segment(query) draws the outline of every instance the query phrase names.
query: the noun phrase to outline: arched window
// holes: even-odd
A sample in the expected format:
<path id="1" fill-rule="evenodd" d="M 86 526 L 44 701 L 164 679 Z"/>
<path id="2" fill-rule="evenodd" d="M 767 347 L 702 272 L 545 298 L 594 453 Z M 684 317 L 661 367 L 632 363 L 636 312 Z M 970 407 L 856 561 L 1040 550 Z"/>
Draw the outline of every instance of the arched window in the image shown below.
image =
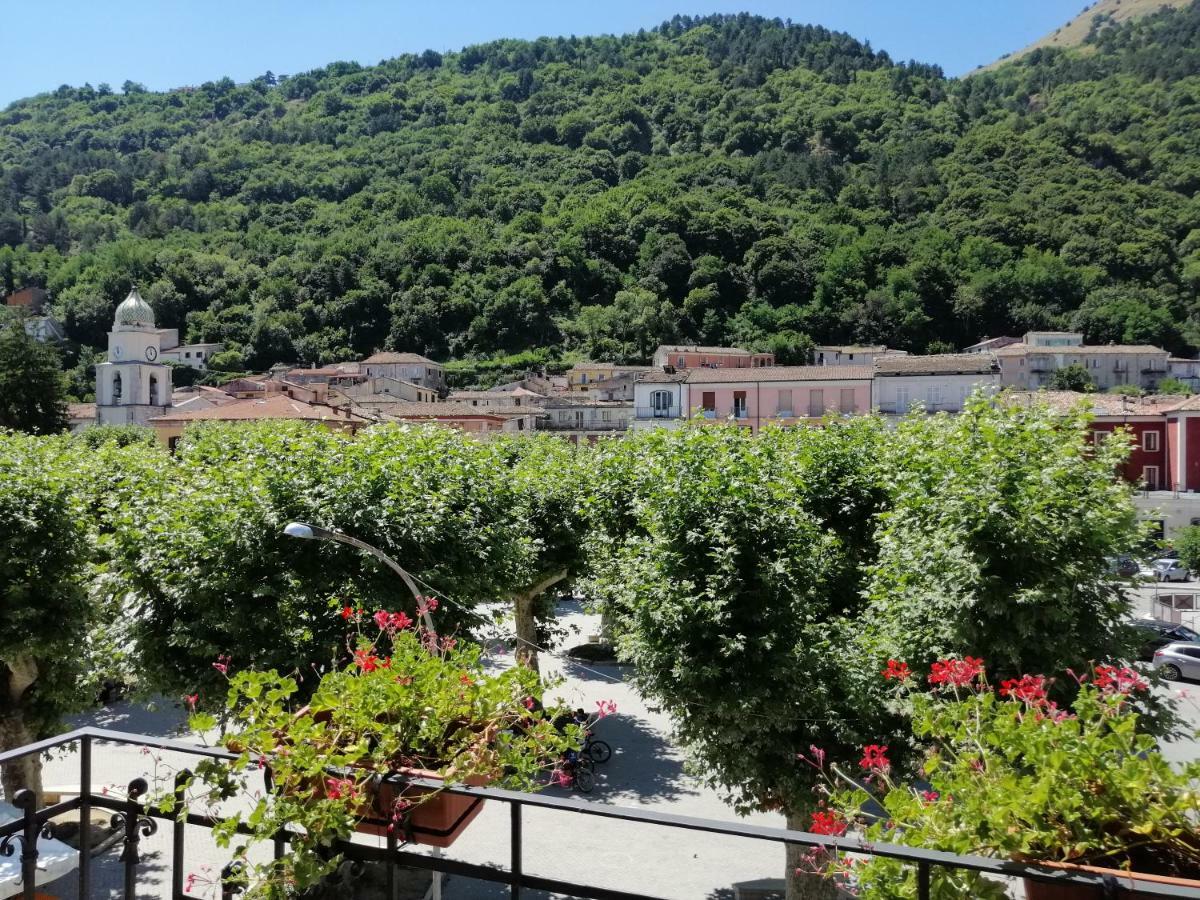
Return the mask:
<path id="1" fill-rule="evenodd" d="M 120 373 L 114 373 L 112 381 L 112 403 L 115 404 L 120 403 L 122 399 L 122 381 Z"/>
<path id="2" fill-rule="evenodd" d="M 149 379 L 149 403 L 152 405 L 159 405 L 158 394 L 158 378 L 152 374 Z"/>

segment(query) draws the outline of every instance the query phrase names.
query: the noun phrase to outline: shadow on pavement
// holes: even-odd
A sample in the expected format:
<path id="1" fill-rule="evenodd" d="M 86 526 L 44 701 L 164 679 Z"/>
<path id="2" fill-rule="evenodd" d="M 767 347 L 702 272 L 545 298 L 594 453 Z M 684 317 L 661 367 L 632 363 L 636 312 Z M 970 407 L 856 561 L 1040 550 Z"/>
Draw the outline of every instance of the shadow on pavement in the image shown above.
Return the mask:
<path id="1" fill-rule="evenodd" d="M 652 801 L 671 800 L 698 793 L 683 770 L 683 762 L 663 736 L 637 719 L 616 714 L 604 718 L 593 728 L 596 738 L 606 741 L 614 749 L 611 759 L 595 766 L 597 786 L 590 799 L 606 802 Z"/>

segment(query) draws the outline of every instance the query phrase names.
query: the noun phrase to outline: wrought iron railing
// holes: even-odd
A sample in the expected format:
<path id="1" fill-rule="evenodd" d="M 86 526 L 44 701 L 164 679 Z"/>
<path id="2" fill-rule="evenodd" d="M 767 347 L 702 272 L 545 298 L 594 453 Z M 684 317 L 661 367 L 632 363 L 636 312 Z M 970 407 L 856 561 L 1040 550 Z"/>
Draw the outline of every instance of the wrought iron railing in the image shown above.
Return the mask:
<path id="1" fill-rule="evenodd" d="M 631 808 L 490 788 L 452 786 L 450 792 L 502 803 L 509 807 L 510 854 L 507 869 L 413 852 L 394 832 L 389 832 L 384 847 L 342 840 L 333 848 L 348 860 L 386 864 L 386 896 L 394 897 L 399 866 L 509 885 L 510 897 L 519 898 L 524 890 L 542 890 L 590 900 L 657 900 L 649 895 L 534 875 L 525 870 L 522 811 L 531 807 L 647 825 L 901 860 L 915 868 L 918 899 L 929 900 L 932 874 L 935 869 L 970 870 L 1004 879 L 1021 878 L 1064 885 L 1092 886 L 1113 897 L 1118 887 L 1128 887 L 1127 880 L 1046 868 L 997 859 L 809 833 L 780 828 L 684 816 L 641 808 Z M 192 900 L 185 883 L 184 862 L 187 826 L 213 827 L 217 819 L 196 813 L 168 814 L 147 802 L 149 786 L 143 777 L 132 780 L 123 799 L 94 789 L 93 752 L 96 744 L 116 744 L 228 761 L 236 758 L 224 750 L 168 739 L 87 727 L 0 754 L 0 765 L 77 743 L 80 772 L 79 796 L 38 809 L 33 791 L 19 791 L 10 799 L 22 813 L 19 820 L 0 826 L 0 855 L 11 858 L 19 847 L 23 882 L 22 900 L 34 900 L 39 842 L 53 836 L 50 819 L 78 809 L 82 827 L 95 809 L 108 809 L 122 829 L 123 896 L 129 900 L 137 898 L 141 839 L 157 833 L 160 821 L 173 827 L 170 866 L 172 900 Z M 93 896 L 90 830 L 79 828 L 78 897 L 88 900 Z M 1138 896 L 1200 898 L 1200 889 L 1137 881 Z M 236 870 L 226 866 L 221 879 L 222 900 L 230 900 L 239 889 Z M 288 834 L 280 834 L 273 843 L 276 859 L 287 853 Z M 181 792 L 186 770 L 175 777 L 176 790 Z"/>

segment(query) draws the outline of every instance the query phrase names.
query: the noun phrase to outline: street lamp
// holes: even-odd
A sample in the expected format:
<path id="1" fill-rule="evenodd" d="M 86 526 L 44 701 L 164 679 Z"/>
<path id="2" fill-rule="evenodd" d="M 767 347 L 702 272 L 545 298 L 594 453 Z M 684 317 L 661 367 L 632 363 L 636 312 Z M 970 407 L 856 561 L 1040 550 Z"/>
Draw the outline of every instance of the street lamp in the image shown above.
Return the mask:
<path id="1" fill-rule="evenodd" d="M 285 526 L 284 534 L 290 537 L 308 540 L 327 540 L 342 543 L 365 551 L 380 560 L 400 576 L 412 594 L 419 614 L 425 627 L 430 634 L 436 633 L 428 609 L 428 605 L 422 601 L 418 587 L 407 571 L 376 547 L 342 532 L 323 528 L 306 523 L 292 522 Z"/>

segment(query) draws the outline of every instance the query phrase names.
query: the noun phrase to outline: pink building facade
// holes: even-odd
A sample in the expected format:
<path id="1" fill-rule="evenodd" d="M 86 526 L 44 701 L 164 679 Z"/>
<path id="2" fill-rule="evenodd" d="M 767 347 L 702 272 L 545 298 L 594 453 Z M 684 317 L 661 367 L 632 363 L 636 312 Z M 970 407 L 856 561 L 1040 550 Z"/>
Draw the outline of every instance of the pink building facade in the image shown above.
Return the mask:
<path id="1" fill-rule="evenodd" d="M 827 416 L 867 414 L 871 409 L 871 388 L 873 371 L 870 367 L 773 366 L 738 370 L 694 369 L 684 373 L 653 373 L 636 384 L 634 427 L 672 427 L 694 416 L 721 421 L 731 421 L 756 431 L 770 423 L 791 424 L 815 424 Z"/>
<path id="2" fill-rule="evenodd" d="M 775 361 L 773 353 L 756 353 L 739 348 L 674 345 L 659 345 L 653 356 L 652 363 L 654 368 L 661 369 L 668 367 L 678 370 L 701 368 L 756 368 L 773 366 Z"/>

